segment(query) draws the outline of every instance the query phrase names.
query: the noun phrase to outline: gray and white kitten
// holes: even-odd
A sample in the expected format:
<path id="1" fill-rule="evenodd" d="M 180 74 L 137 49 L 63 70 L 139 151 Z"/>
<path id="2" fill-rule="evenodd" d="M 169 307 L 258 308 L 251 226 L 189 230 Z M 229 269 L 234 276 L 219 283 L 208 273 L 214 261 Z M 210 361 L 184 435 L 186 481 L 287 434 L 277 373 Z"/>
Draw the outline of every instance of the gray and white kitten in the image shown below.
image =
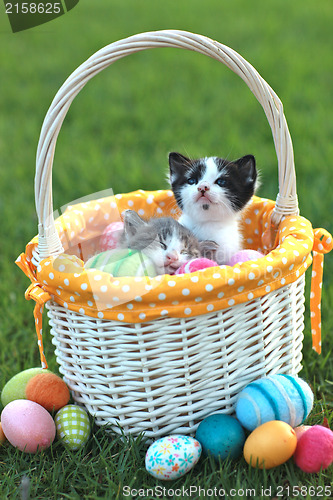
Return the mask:
<path id="1" fill-rule="evenodd" d="M 216 249 L 216 243 L 207 241 L 199 242 L 192 232 L 171 217 L 151 218 L 147 220 L 142 219 L 134 210 L 126 210 L 123 215 L 124 225 L 124 230 L 120 239 L 120 246 L 142 251 L 151 259 L 155 266 L 157 274 L 174 274 L 179 267 L 192 258 L 197 258 L 203 255 L 209 257 Z"/>
<path id="2" fill-rule="evenodd" d="M 240 228 L 240 220 L 241 214 L 255 192 L 257 177 L 255 159 L 251 154 L 234 161 L 230 161 L 217 157 L 210 157 L 193 160 L 173 151 L 169 156 L 170 183 L 177 203 L 182 211 L 179 222 L 194 233 L 199 240 L 212 240 L 217 243 L 218 249 L 215 255 L 215 260 L 220 264 L 227 264 L 231 257 L 242 248 L 242 238 Z"/>

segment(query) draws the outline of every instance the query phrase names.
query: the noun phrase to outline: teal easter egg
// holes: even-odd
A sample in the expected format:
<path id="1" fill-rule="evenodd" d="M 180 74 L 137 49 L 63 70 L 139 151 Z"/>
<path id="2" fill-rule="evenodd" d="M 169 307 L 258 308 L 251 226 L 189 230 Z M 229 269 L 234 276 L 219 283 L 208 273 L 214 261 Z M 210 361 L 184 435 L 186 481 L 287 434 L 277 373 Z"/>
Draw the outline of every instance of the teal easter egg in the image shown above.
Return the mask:
<path id="1" fill-rule="evenodd" d="M 189 436 L 177 435 L 170 435 L 156 440 L 147 450 L 145 461 L 145 465 L 147 472 L 157 479 L 168 480 L 172 480 L 180 478 L 195 466 L 199 459 L 202 451 L 200 443 L 195 439 Z"/>
<path id="2" fill-rule="evenodd" d="M 75 405 L 67 405 L 56 413 L 55 422 L 58 439 L 62 441 L 66 446 L 72 450 L 76 450 L 83 446 L 88 440 L 90 435 L 91 429 L 90 421 L 87 412 L 82 407 Z"/>
<path id="3" fill-rule="evenodd" d="M 26 399 L 26 395 L 25 390 L 26 390 L 26 386 L 30 379 L 36 375 L 42 373 L 50 373 L 50 371 L 39 367 L 34 367 L 20 372 L 11 378 L 5 385 L 2 390 L 1 395 L 1 402 L 4 407 L 9 403 L 15 400 L 22 399 Z"/>
<path id="4" fill-rule="evenodd" d="M 127 249 L 111 249 L 97 254 L 89 259 L 85 264 L 85 269 L 97 269 L 110 274 L 115 277 L 121 277 L 130 276 L 139 277 L 146 276 L 153 277 L 157 275 L 155 267 L 152 261 L 143 253 L 139 251 Z"/>
<path id="5" fill-rule="evenodd" d="M 239 457 L 242 453 L 243 447 L 245 440 L 245 433 L 240 423 L 233 416 L 222 414 L 213 414 L 203 420 L 198 427 L 195 436 L 202 446 L 203 452 L 206 455 L 211 454 L 216 460 L 221 459 L 225 459 L 228 457 L 234 459 Z"/>
<path id="6" fill-rule="evenodd" d="M 301 424 L 306 418 L 312 409 L 313 403 L 313 394 L 309 385 L 302 379 L 296 376 L 281 374 L 275 374 L 252 382 L 239 393 L 236 404 L 236 415 L 241 424 L 247 429 L 252 431 L 261 425 L 269 421 L 278 420 L 288 423 L 291 427 L 295 427 Z"/>

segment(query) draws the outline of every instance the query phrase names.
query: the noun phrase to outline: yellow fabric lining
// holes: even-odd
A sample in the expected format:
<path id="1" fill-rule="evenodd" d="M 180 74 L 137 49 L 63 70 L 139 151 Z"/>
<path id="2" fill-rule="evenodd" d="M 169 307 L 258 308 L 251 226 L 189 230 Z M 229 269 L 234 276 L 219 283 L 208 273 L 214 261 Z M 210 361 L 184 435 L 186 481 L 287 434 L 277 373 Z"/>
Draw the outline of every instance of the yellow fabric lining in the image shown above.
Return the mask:
<path id="1" fill-rule="evenodd" d="M 136 210 L 143 217 L 163 215 L 177 217 L 178 211 L 171 191 L 146 192 L 140 191 L 108 197 L 71 206 L 56 221 L 56 227 L 64 248 L 64 255 L 44 259 L 35 270 L 31 262 L 32 253 L 38 242 L 37 236 L 28 243 L 25 254 L 21 254 L 17 263 L 34 283 L 34 294 L 28 292 L 27 297 L 36 300 L 36 287 L 42 290 L 39 304 L 51 298 L 68 309 L 93 317 L 135 323 L 151 321 L 164 316 L 184 318 L 221 310 L 265 295 L 293 282 L 307 270 L 312 261 L 311 253 L 315 241 L 317 255 L 330 251 L 333 245 L 329 233 L 317 229 L 316 239 L 310 222 L 301 216 L 285 217 L 276 232 L 275 242 L 270 244 L 271 223 L 270 218 L 275 202 L 254 196 L 242 219 L 244 246 L 267 254 L 261 259 L 231 266 L 219 266 L 180 276 L 163 275 L 152 278 L 135 278 L 131 277 L 115 278 L 106 273 L 94 270 L 85 270 L 83 262 L 99 251 L 99 239 L 105 227 L 110 223 L 120 219 L 120 213 L 129 208 Z M 320 316 L 318 312 L 318 299 L 321 280 L 320 276 L 313 284 L 312 294 L 315 298 L 316 315 L 312 314 L 313 347 L 320 353 Z M 325 245 L 321 245 L 324 237 Z"/>

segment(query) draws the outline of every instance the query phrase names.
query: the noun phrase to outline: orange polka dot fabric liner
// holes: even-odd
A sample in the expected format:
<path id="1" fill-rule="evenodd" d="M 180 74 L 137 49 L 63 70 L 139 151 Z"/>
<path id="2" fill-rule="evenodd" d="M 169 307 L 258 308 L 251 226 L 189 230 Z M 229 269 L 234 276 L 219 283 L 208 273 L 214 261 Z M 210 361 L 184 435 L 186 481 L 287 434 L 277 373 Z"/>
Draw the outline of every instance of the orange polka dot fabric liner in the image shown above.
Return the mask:
<path id="1" fill-rule="evenodd" d="M 31 262 L 33 251 L 38 243 L 37 236 L 26 246 L 26 253 L 21 255 L 17 263 L 32 281 L 34 291 L 38 288 L 43 292 L 38 299 L 29 292 L 28 297 L 43 303 L 51 297 L 54 301 L 71 310 L 93 317 L 131 323 L 139 323 L 153 320 L 165 316 L 178 318 L 196 316 L 223 309 L 258 298 L 293 282 L 303 274 L 312 263 L 311 252 L 314 248 L 314 263 L 318 266 L 323 253 L 332 250 L 331 237 L 325 230 L 315 230 L 315 236 L 310 221 L 300 216 L 284 217 L 274 235 L 274 244 L 269 245 L 267 237 L 271 227 L 271 216 L 275 202 L 254 196 L 242 219 L 244 248 L 251 248 L 267 254 L 261 259 L 231 266 L 219 266 L 184 275 L 164 275 L 153 277 L 123 277 L 115 278 L 109 274 L 97 270 L 84 268 L 84 262 L 98 251 L 101 234 L 108 224 L 121 219 L 121 213 L 128 208 L 135 210 L 143 217 L 162 216 L 178 217 L 178 210 L 172 192 L 163 190 L 150 192 L 140 190 L 135 192 L 113 196 L 70 206 L 55 223 L 64 248 L 63 254 L 45 259 L 35 269 Z M 314 271 L 311 310 L 314 347 L 317 353 L 320 340 L 320 293 L 322 275 L 316 267 Z"/>
<path id="2" fill-rule="evenodd" d="M 322 284 L 323 277 L 324 255 L 332 250 L 333 246 L 332 236 L 324 229 L 320 228 L 314 230 L 313 261 L 310 300 L 311 322 L 311 328 L 313 348 L 319 355 L 321 352 L 321 306 Z"/>
<path id="3" fill-rule="evenodd" d="M 34 310 L 35 325 L 39 350 L 40 354 L 40 359 L 42 368 L 48 368 L 48 367 L 43 347 L 42 328 L 42 317 L 44 305 L 47 301 L 51 299 L 51 295 L 42 288 L 36 277 L 34 268 L 29 258 L 24 254 L 22 254 L 17 258 L 16 263 L 31 280 L 31 284 L 25 292 L 25 298 L 29 300 L 33 299 L 36 303 Z"/>

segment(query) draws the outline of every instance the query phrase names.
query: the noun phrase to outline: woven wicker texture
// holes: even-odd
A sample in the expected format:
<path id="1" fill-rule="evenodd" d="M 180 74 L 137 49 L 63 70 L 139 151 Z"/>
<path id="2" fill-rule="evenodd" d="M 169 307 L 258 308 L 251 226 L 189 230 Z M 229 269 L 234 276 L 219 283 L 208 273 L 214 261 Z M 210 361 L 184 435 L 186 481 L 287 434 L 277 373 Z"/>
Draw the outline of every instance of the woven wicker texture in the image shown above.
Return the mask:
<path id="1" fill-rule="evenodd" d="M 301 368 L 303 329 L 304 278 L 300 278 L 297 282 L 262 298 L 216 313 L 180 320 L 167 318 L 141 324 L 125 324 L 120 322 L 89 319 L 85 316 L 67 310 L 52 301 L 49 305 L 49 315 L 60 369 L 69 382 L 76 401 L 83 404 L 96 417 L 97 424 L 120 424 L 125 432 L 137 434 L 144 431 L 149 438 L 172 433 L 192 434 L 204 417 L 217 411 L 232 413 L 237 394 L 252 380 L 270 373 L 298 373 Z"/>
<path id="2" fill-rule="evenodd" d="M 46 302 L 59 367 L 77 402 L 84 404 L 99 424 L 121 425 L 126 433 L 145 432 L 150 438 L 174 432 L 186 434 L 194 432 L 201 419 L 216 411 L 231 413 L 238 393 L 251 380 L 273 372 L 297 374 L 301 370 L 304 300 L 304 273 L 311 261 L 311 252 L 314 242 L 311 224 L 298 216 L 298 209 L 292 144 L 281 102 L 273 91 L 252 66 L 233 50 L 203 36 L 180 31 L 161 31 L 137 35 L 109 45 L 92 56 L 71 75 L 57 93 L 44 120 L 38 146 L 35 181 L 35 193 L 38 218 L 38 237 L 28 244 L 26 252 L 16 261 L 32 281 L 25 297 L 37 301 L 34 312 L 42 362 L 46 366 L 42 345 L 42 309 Z M 269 201 L 271 209 L 266 218 L 263 214 L 259 223 L 261 231 L 246 237 L 251 248 L 275 249 L 266 256 L 266 282 L 259 284 L 260 278 L 252 271 L 257 280 L 255 288 L 247 289 L 249 274 L 245 272 L 238 287 L 238 294 L 247 293 L 238 304 L 235 292 L 223 302 L 223 295 L 217 296 L 212 309 L 201 310 L 199 305 L 194 315 L 169 313 L 170 300 L 164 308 L 169 314 L 161 315 L 157 307 L 145 307 L 145 318 L 133 317 L 126 321 L 125 315 L 113 317 L 113 308 L 108 307 L 101 313 L 91 299 L 87 298 L 85 307 L 77 306 L 75 298 L 88 288 L 88 283 L 72 284 L 67 276 L 61 286 L 53 287 L 51 283 L 60 267 L 55 264 L 69 241 L 61 222 L 54 223 L 52 201 L 52 165 L 57 138 L 63 121 L 73 99 L 91 78 L 120 58 L 147 48 L 174 47 L 202 53 L 223 63 L 243 79 L 262 106 L 272 131 L 278 161 L 279 191 L 275 204 Z M 330 235 L 326 235 L 324 249 L 320 248 L 323 233 L 321 229 L 315 239 L 317 256 L 331 249 Z M 289 271 L 288 278 L 274 275 L 275 258 Z M 192 290 L 191 275 L 178 276 L 179 288 Z M 124 310 L 136 312 L 124 298 Z M 72 286 L 68 300 L 64 295 L 68 286 Z M 85 271 L 73 273 L 80 280 Z M 75 230 L 71 243 L 78 244 Z M 197 287 L 203 286 L 199 276 Z M 294 230 L 290 220 L 295 219 Z"/>

